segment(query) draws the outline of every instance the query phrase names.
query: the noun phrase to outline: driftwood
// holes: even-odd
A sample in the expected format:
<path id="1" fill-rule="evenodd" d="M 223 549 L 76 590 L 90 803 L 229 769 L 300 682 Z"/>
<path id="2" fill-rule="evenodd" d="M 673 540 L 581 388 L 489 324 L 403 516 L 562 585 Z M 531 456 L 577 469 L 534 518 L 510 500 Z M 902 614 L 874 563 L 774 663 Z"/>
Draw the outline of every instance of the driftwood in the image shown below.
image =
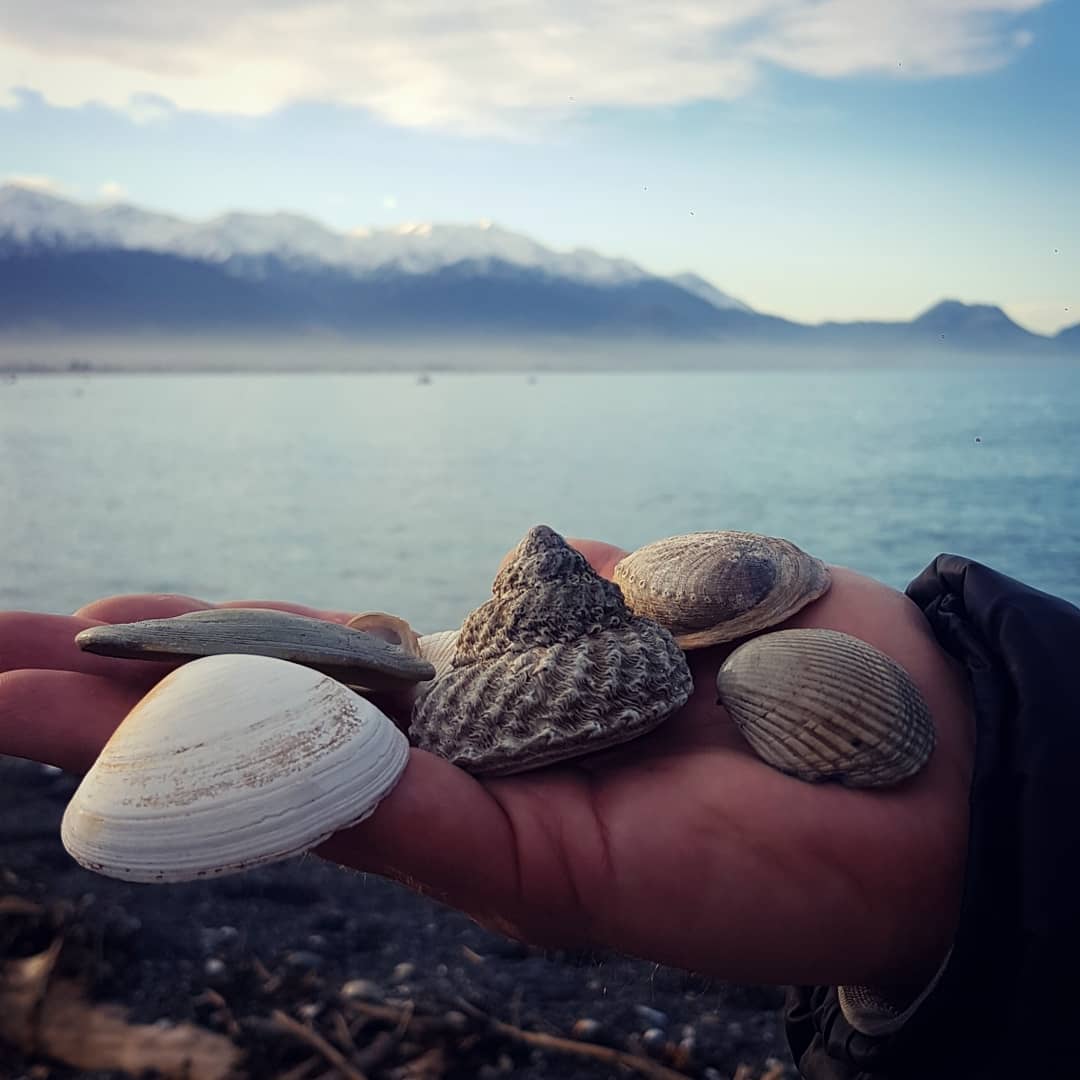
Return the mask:
<path id="1" fill-rule="evenodd" d="M 116 1006 L 89 1003 L 74 980 L 54 976 L 54 970 L 64 942 L 57 937 L 46 951 L 27 957 L 6 961 L 0 969 L 0 1038 L 28 1055 L 45 1057 L 83 1070 L 115 1070 L 137 1075 L 152 1069 L 168 1080 L 229 1080 L 237 1075 L 241 1052 L 228 1038 L 191 1024 L 161 1025 L 131 1024 L 124 1009 Z"/>

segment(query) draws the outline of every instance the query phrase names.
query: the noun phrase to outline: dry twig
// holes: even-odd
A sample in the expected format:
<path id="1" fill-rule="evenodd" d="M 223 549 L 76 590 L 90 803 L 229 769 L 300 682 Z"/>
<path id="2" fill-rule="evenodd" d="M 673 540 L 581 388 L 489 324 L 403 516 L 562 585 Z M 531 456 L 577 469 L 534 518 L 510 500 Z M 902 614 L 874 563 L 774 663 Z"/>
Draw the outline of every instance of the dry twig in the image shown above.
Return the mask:
<path id="1" fill-rule="evenodd" d="M 348 1062 L 342 1053 L 312 1028 L 292 1018 L 282 1011 L 275 1008 L 272 1013 L 272 1018 L 276 1026 L 308 1044 L 320 1054 L 349 1080 L 367 1080 L 366 1074 L 358 1070 Z"/>

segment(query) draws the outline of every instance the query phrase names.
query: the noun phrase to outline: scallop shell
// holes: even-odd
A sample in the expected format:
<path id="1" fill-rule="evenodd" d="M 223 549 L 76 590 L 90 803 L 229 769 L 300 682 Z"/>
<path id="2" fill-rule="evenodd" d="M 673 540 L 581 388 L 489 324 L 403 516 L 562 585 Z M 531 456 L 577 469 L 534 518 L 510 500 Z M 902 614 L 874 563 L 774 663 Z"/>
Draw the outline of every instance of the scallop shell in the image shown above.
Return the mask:
<path id="1" fill-rule="evenodd" d="M 734 640 L 778 624 L 829 590 L 830 576 L 825 564 L 786 540 L 746 532 L 718 531 L 676 536 L 644 546 L 623 558 L 615 567 L 613 577 L 621 589 L 628 607 L 636 614 L 653 620 L 671 632 L 683 650 Z"/>
<path id="2" fill-rule="evenodd" d="M 83 650 L 109 656 L 145 659 L 189 659 L 222 654 L 245 654 L 272 657 L 308 666 L 348 684 L 376 690 L 391 690 L 434 677 L 434 669 L 427 661 L 376 634 L 319 619 L 270 609 L 219 608 L 193 612 L 171 618 L 95 626 L 80 632 L 74 641 Z M 407 627 L 403 621 L 372 612 L 397 623 Z"/>
<path id="3" fill-rule="evenodd" d="M 65 848 L 83 866 L 108 876 L 140 882 L 172 882 L 227 874 L 292 856 L 315 846 L 336 831 L 367 818 L 396 784 L 408 762 L 408 742 L 395 725 L 368 701 L 327 676 L 298 665 L 260 656 L 222 655 L 193 661 L 172 672 L 131 710 L 82 781 L 63 816 L 61 835 Z"/>
<path id="4" fill-rule="evenodd" d="M 916 774 L 928 761 L 936 740 L 928 704 L 906 671 L 892 659 L 859 638 L 827 629 L 790 629 L 762 635 L 736 648 L 721 666 L 717 679 L 719 700 L 757 754 L 775 768 L 808 781 L 834 780 L 855 788 L 895 784 Z"/>
<path id="5" fill-rule="evenodd" d="M 688 699 L 693 686 L 686 658 L 668 633 L 650 621 L 630 615 L 616 586 L 595 574 L 586 560 L 549 527 L 537 525 L 526 536 L 495 578 L 492 598 L 466 618 L 458 636 L 451 671 L 436 682 L 414 707 L 410 736 L 416 744 L 476 774 L 498 775 L 524 771 L 636 738 L 658 725 Z"/>

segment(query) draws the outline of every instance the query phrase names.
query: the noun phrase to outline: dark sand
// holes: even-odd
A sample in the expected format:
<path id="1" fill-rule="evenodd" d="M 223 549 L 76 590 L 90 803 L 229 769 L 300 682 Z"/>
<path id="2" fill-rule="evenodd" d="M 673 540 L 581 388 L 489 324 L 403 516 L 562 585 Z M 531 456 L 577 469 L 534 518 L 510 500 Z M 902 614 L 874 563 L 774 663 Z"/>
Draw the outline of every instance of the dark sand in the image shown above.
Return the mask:
<path id="1" fill-rule="evenodd" d="M 418 1076 L 603 1078 L 642 1075 L 615 1065 L 530 1046 L 492 1028 L 469 1007 L 525 1030 L 570 1038 L 583 1033 L 579 1020 L 595 1021 L 594 1042 L 638 1054 L 692 1077 L 727 1080 L 732 1077 L 794 1076 L 783 1035 L 780 989 L 731 986 L 709 978 L 620 956 L 546 953 L 491 935 L 460 915 L 381 879 L 344 870 L 311 856 L 213 882 L 167 886 L 129 885 L 85 872 L 66 855 L 59 841 L 59 820 L 76 783 L 72 777 L 0 756 L 0 894 L 37 900 L 48 914 L 37 917 L 0 912 L 0 964 L 42 950 L 63 924 L 62 970 L 84 981 L 92 998 L 126 1005 L 136 1021 L 190 1021 L 227 1034 L 247 1052 L 247 1075 L 270 1078 L 310 1060 L 309 1077 L 342 1076 L 301 1041 L 275 1030 L 268 1019 L 275 1008 L 312 1023 L 321 1033 L 333 1036 L 336 1013 L 351 1016 L 358 1048 L 395 1025 L 355 1018 L 340 995 L 347 982 L 356 1001 L 385 1005 L 412 1002 L 417 1015 L 433 1015 L 442 1031 L 408 1033 L 388 1059 L 365 1070 L 369 1078 Z M 28 1058 L 0 1041 L 0 1079 L 121 1075 L 75 1072 L 39 1056 Z M 426 1049 L 438 1066 L 432 1073 L 406 1066 Z"/>

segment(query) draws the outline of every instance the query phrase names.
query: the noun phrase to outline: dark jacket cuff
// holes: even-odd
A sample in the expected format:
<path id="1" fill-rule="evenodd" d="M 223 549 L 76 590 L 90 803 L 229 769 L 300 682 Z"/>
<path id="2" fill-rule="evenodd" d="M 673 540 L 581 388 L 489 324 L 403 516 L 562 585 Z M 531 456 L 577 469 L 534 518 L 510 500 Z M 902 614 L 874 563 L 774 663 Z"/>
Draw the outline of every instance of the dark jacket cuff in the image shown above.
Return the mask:
<path id="1" fill-rule="evenodd" d="M 967 864 L 960 920 L 949 959 L 935 987 L 896 1033 L 872 1037 L 855 1029 L 843 1013 L 836 987 L 798 987 L 789 992 L 786 1022 L 792 1053 L 804 1076 L 816 1080 L 917 1080 L 1035 1076 L 1043 1069 L 1076 1064 L 1075 1014 L 1080 1010 L 1080 628 L 1080 609 L 965 558 L 941 554 L 908 586 L 907 595 L 922 608 L 940 644 L 968 669 L 976 715 L 976 740 Z"/>

